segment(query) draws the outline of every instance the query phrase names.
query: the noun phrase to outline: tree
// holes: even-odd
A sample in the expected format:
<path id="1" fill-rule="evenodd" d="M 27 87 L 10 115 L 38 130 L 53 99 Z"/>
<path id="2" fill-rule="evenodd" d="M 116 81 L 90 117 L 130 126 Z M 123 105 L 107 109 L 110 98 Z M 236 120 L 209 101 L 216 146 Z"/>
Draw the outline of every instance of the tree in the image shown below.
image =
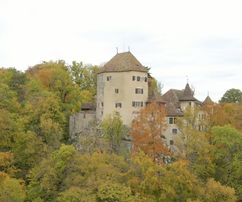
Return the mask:
<path id="1" fill-rule="evenodd" d="M 78 155 L 73 146 L 62 145 L 60 149 L 55 151 L 47 158 L 42 160 L 42 162 L 33 169 L 31 171 L 29 175 L 30 183 L 28 187 L 28 199 L 32 201 L 33 200 L 39 197 L 45 201 L 56 201 L 58 194 L 64 187 L 63 182 L 67 175 L 71 172 L 75 173 L 77 172 L 81 173 L 80 168 L 75 167 L 80 165 L 75 157 Z M 76 169 L 75 171 L 71 169 L 73 168 L 73 164 Z"/>
<path id="2" fill-rule="evenodd" d="M 163 184 L 164 174 L 166 170 L 164 166 L 157 165 L 153 163 L 153 159 L 152 159 L 142 151 L 138 152 L 140 153 L 133 153 L 131 154 L 130 165 L 130 169 L 128 173 L 128 182 L 130 185 L 132 192 L 136 195 L 139 200 L 138 201 L 146 202 L 147 201 L 153 202 L 158 201 L 166 201 L 166 193 L 168 196 L 172 192 L 169 187 Z"/>
<path id="3" fill-rule="evenodd" d="M 238 103 L 242 102 L 242 94 L 241 90 L 232 88 L 232 89 L 227 90 L 226 92 L 221 99 L 221 102 L 233 103 L 240 102 Z"/>
<path id="4" fill-rule="evenodd" d="M 167 166 L 166 172 L 164 173 L 164 177 L 162 181 L 165 188 L 166 186 L 170 193 L 166 193 L 167 200 L 165 200 L 169 202 L 176 201 L 186 201 L 189 199 L 194 199 L 198 198 L 199 193 L 199 189 L 203 188 L 202 184 L 200 184 L 198 178 L 194 174 L 190 172 L 189 167 L 189 161 L 183 160 L 179 160 L 169 164 Z"/>
<path id="5" fill-rule="evenodd" d="M 177 136 L 176 145 L 180 154 L 176 154 L 179 158 L 188 160 L 190 162 L 188 167 L 191 173 L 195 174 L 204 181 L 209 177 L 213 176 L 214 172 L 213 157 L 210 152 L 212 146 L 209 140 L 210 135 L 202 131 L 198 131 L 197 125 L 203 124 L 203 120 L 198 120 L 198 115 L 200 111 L 199 107 L 193 106 L 195 107 L 188 106 L 184 112 L 184 117 L 178 118 L 177 121 L 177 125 L 182 133 Z"/>
<path id="6" fill-rule="evenodd" d="M 83 155 L 76 151 L 74 146 L 62 145 L 60 149 L 55 151 L 49 156 L 33 169 L 31 171 L 29 176 L 30 180 L 30 183 L 28 187 L 28 200 L 32 201 L 36 200 L 40 201 L 40 199 L 44 201 L 84 201 L 131 201 L 132 194 L 127 183 L 127 178 L 126 174 L 128 170 L 128 165 L 123 158 L 115 154 L 97 153 L 93 153 L 92 155 L 84 154 Z"/>
<path id="7" fill-rule="evenodd" d="M 91 93 L 91 97 L 92 96 L 96 94 L 97 80 L 97 71 L 101 68 L 97 66 L 87 65 L 83 65 L 83 63 L 81 62 L 79 63 L 75 61 L 73 61 L 71 66 L 69 67 L 71 72 L 71 75 L 75 84 L 77 84 L 81 89 L 81 91 L 88 91 Z"/>
<path id="8" fill-rule="evenodd" d="M 3 181 L 0 181 L 0 201 L 14 201 L 23 202 L 25 198 L 25 191 L 23 185 L 21 185 L 20 181 L 16 179 L 12 178 L 11 179 L 8 175 Z"/>
<path id="9" fill-rule="evenodd" d="M 104 136 L 104 138 L 108 140 L 111 148 L 117 155 L 119 153 L 121 140 L 122 137 L 124 132 L 123 123 L 123 122 L 120 116 L 116 115 L 115 111 L 113 114 L 108 114 L 104 119 L 101 124 L 101 130 Z"/>
<path id="10" fill-rule="evenodd" d="M 214 162 L 216 170 L 215 176 L 215 180 L 219 181 L 223 185 L 227 185 L 235 189 L 239 200 L 242 200 L 242 187 L 241 183 L 242 176 L 242 172 L 241 168 L 242 164 L 242 152 L 241 148 L 242 142 L 242 134 L 233 127 L 228 125 L 224 126 L 219 126 L 213 127 L 212 132 L 214 135 L 213 144 L 215 145 L 211 151 L 214 155 Z"/>
<path id="11" fill-rule="evenodd" d="M 43 160 L 47 153 L 51 150 L 50 147 L 48 149 L 46 144 L 44 143 L 42 138 L 38 136 L 33 131 L 29 131 L 27 132 L 19 132 L 14 135 L 14 142 L 12 145 L 12 150 L 14 154 L 14 159 L 17 166 L 21 169 L 20 171 L 24 180 L 26 185 L 28 184 L 27 175 L 29 174 L 29 170 L 36 166 L 37 165 Z"/>
<path id="12" fill-rule="evenodd" d="M 161 82 L 158 81 L 154 78 L 151 79 L 151 84 L 148 89 L 148 92 L 152 92 L 152 90 L 154 90 L 160 95 L 162 95 L 162 91 L 163 85 L 162 86 Z"/>
<path id="13" fill-rule="evenodd" d="M 140 149 L 152 159 L 154 163 L 159 164 L 164 163 L 165 156 L 172 156 L 168 150 L 168 149 L 164 144 L 162 139 L 163 137 L 162 133 L 166 128 L 166 118 L 165 120 L 166 115 L 165 106 L 159 106 L 156 102 L 152 102 L 145 107 L 140 110 L 139 114 L 131 125 L 132 129 L 130 132 L 133 142 L 133 151 L 138 153 Z"/>
<path id="14" fill-rule="evenodd" d="M 209 201 L 210 202 L 236 202 L 237 200 L 236 194 L 234 189 L 228 186 L 224 186 L 220 184 L 222 183 L 216 181 L 212 178 L 209 178 L 205 185 L 205 186 L 201 193 L 200 200 L 205 202 Z"/>

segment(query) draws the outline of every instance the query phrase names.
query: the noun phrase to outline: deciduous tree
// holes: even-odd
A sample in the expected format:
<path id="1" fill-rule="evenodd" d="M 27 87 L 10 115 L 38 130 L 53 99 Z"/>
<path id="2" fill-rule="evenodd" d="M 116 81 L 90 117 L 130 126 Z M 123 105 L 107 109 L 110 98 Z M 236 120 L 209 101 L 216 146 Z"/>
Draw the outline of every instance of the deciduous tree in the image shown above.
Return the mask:
<path id="1" fill-rule="evenodd" d="M 241 90 L 233 88 L 228 90 L 227 90 L 221 99 L 221 102 L 234 103 L 239 102 L 239 104 L 242 100 L 242 94 Z"/>
<path id="2" fill-rule="evenodd" d="M 101 130 L 103 134 L 105 139 L 107 139 L 111 148 L 115 153 L 119 153 L 121 140 L 122 137 L 124 132 L 123 122 L 120 116 L 116 115 L 115 111 L 113 114 L 108 114 L 104 119 L 101 124 Z"/>
<path id="3" fill-rule="evenodd" d="M 152 159 L 154 163 L 159 164 L 164 163 L 164 158 L 167 156 L 172 156 L 167 148 L 164 144 L 162 139 L 164 130 L 166 130 L 166 118 L 165 120 L 166 115 L 165 106 L 159 106 L 156 102 L 152 102 L 145 107 L 140 110 L 139 115 L 135 119 L 131 125 L 132 129 L 130 132 L 133 142 L 133 151 L 138 153 L 140 149 Z"/>
<path id="4" fill-rule="evenodd" d="M 227 185 L 235 189 L 239 200 L 242 200 L 242 187 L 240 181 L 242 178 L 241 162 L 242 160 L 242 152 L 241 148 L 242 142 L 242 134 L 233 127 L 228 125 L 224 126 L 217 126 L 212 129 L 212 133 L 214 134 L 214 138 L 213 143 L 214 143 L 214 147 L 212 151 L 214 154 L 214 163 L 216 167 L 215 180 L 219 181 L 223 185 Z"/>

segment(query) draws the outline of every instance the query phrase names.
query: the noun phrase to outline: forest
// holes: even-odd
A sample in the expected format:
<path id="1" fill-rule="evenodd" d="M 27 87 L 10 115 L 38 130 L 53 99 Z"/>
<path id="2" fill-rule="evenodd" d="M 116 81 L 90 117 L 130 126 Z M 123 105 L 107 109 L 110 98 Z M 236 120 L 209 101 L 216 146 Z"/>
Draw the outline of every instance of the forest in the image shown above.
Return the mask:
<path id="1" fill-rule="evenodd" d="M 161 132 L 166 129 L 166 109 L 154 102 L 142 109 L 132 125 L 132 129 L 129 133 L 133 141 L 133 146 L 131 152 L 124 151 L 121 146 L 121 141 L 127 131 L 123 126 L 121 118 L 114 113 L 106 117 L 100 127 L 103 135 L 86 136 L 75 143 L 69 139 L 69 129 L 68 122 L 70 114 L 79 112 L 83 102 L 92 102 L 96 93 L 96 74 L 100 66 L 86 65 L 74 61 L 70 66 L 64 61 L 60 60 L 41 63 L 29 68 L 24 73 L 13 68 L 0 68 L 0 201 L 13 202 L 114 202 L 205 202 L 229 202 L 242 201 L 242 111 L 241 98 L 231 100 L 229 95 L 237 89 L 232 89 L 226 92 L 219 103 L 205 103 L 202 108 L 186 108 L 184 117 L 176 119 L 181 132 L 177 137 L 177 152 L 173 153 L 167 146 L 163 144 Z M 203 117 L 198 120 L 197 115 L 202 109 Z M 203 130 L 197 130 L 198 125 L 202 126 Z M 76 145 L 82 145 L 82 149 L 77 149 Z M 96 127 L 94 123 L 94 132 Z"/>

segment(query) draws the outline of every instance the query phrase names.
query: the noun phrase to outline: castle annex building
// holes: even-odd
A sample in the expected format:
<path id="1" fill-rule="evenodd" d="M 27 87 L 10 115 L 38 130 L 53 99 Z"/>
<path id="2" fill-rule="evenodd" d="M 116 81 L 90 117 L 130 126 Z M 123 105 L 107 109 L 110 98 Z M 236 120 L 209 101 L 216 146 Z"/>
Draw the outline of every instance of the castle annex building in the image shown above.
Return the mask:
<path id="1" fill-rule="evenodd" d="M 70 134 L 72 139 L 75 135 L 82 132 L 88 125 L 91 120 L 96 119 L 100 122 L 104 119 L 106 115 L 114 113 L 114 112 L 121 116 L 123 121 L 124 125 L 130 126 L 133 120 L 137 115 L 141 107 L 145 107 L 148 102 L 155 101 L 166 107 L 167 115 L 167 129 L 163 135 L 166 137 L 166 144 L 171 146 L 174 142 L 173 137 L 177 134 L 179 134 L 179 130 L 176 124 L 176 118 L 184 116 L 183 112 L 188 105 L 192 106 L 196 105 L 201 107 L 203 103 L 196 99 L 188 83 L 186 84 L 185 89 L 179 90 L 171 89 L 161 96 L 157 93 L 153 91 L 148 94 L 148 75 L 147 71 L 144 67 L 135 57 L 131 52 L 126 52 L 122 53 L 117 53 L 104 67 L 99 70 L 97 77 L 97 90 L 96 103 L 82 103 L 82 110 L 78 113 L 70 116 Z M 204 101 L 211 100 L 208 96 Z"/>

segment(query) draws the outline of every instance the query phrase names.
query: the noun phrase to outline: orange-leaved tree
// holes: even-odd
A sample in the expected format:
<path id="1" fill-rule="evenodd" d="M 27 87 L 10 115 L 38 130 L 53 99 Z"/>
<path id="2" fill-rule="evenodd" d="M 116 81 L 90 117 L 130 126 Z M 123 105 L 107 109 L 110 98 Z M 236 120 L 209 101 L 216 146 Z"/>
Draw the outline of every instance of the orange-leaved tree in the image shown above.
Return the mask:
<path id="1" fill-rule="evenodd" d="M 171 155 L 168 149 L 164 144 L 162 139 L 163 137 L 163 133 L 166 129 L 166 111 L 164 106 L 159 104 L 155 102 L 150 102 L 146 107 L 141 109 L 138 116 L 135 119 L 131 125 L 132 129 L 130 132 L 133 142 L 133 152 L 137 152 L 140 150 L 144 151 L 153 161 L 156 164 L 164 164 L 164 158 Z"/>

